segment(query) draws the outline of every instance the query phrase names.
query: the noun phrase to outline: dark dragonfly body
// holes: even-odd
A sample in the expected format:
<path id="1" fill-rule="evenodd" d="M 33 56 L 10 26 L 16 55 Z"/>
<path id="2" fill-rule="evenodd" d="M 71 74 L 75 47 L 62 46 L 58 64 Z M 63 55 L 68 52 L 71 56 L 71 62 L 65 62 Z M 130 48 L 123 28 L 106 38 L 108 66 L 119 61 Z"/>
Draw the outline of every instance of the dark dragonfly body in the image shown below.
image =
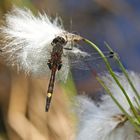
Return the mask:
<path id="1" fill-rule="evenodd" d="M 51 44 L 52 44 L 53 48 L 51 53 L 51 57 L 48 61 L 48 66 L 51 71 L 51 75 L 48 88 L 46 102 L 46 112 L 48 112 L 50 105 L 52 97 L 54 86 L 56 71 L 61 69 L 62 63 L 61 59 L 63 52 L 63 47 L 66 45 L 67 41 L 62 37 L 59 36 L 57 37 L 53 40 Z"/>
<path id="2" fill-rule="evenodd" d="M 62 66 L 62 57 L 64 56 L 63 53 L 64 48 L 66 50 L 72 50 L 72 48 L 65 48 L 66 43 L 67 45 L 68 40 L 60 36 L 56 36 L 58 37 L 54 38 L 51 44 L 53 46 L 51 54 L 51 58 L 49 59 L 47 64 L 48 64 L 49 69 L 51 70 L 51 74 L 49 83 L 48 88 L 46 102 L 46 112 L 48 112 L 50 105 L 52 97 L 54 86 L 56 72 L 60 70 Z M 88 70 L 92 70 L 92 67 L 89 66 L 87 62 L 87 61 L 91 61 L 95 60 L 94 61 L 98 59 L 100 59 L 102 58 L 97 56 L 98 53 L 93 53 L 93 54 L 86 57 L 86 56 L 82 58 L 80 56 L 80 62 L 81 62 L 81 60 L 83 61 L 84 65 L 81 64 L 83 63 L 79 63 L 81 65 L 77 65 L 77 63 L 75 63 L 79 70 L 81 68 L 85 70 L 86 70 L 86 66 Z M 106 58 L 113 58 L 115 54 L 113 53 L 115 52 L 108 51 L 106 52 L 104 52 Z M 73 56 L 72 54 L 69 54 L 69 56 Z M 73 59 L 77 58 L 79 59 L 78 57 L 73 57 L 75 58 Z M 67 65 L 63 63 L 63 66 Z M 75 56 L 75 53 L 74 55 Z"/>

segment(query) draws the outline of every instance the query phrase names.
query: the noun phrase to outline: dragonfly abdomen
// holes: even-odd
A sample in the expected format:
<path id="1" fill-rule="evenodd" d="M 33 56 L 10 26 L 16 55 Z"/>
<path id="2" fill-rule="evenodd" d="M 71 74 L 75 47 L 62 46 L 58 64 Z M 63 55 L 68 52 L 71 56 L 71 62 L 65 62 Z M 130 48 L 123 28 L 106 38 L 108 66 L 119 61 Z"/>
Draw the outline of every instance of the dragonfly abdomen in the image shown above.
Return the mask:
<path id="1" fill-rule="evenodd" d="M 50 105 L 52 97 L 54 86 L 55 79 L 56 69 L 54 70 L 52 70 L 50 79 L 47 93 L 46 104 L 46 112 L 48 112 Z"/>

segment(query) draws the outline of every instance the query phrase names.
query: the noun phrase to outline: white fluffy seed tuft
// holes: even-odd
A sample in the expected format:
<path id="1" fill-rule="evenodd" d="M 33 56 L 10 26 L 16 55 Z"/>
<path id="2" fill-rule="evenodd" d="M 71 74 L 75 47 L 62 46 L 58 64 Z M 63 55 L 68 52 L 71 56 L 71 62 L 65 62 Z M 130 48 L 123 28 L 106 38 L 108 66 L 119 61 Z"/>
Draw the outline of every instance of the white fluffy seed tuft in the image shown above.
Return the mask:
<path id="1" fill-rule="evenodd" d="M 78 117 L 79 122 L 78 127 L 78 131 L 77 140 L 128 140 L 136 140 L 138 139 L 138 135 L 134 128 L 127 119 L 117 106 L 113 101 L 109 95 L 103 95 L 102 100 L 99 105 L 98 105 L 93 101 L 85 96 L 79 96 L 77 100 L 76 98 L 77 105 L 76 110 Z M 122 106 L 123 106 L 126 111 L 132 116 L 129 105 L 128 104 L 121 91 L 118 86 L 109 74 L 104 74 L 106 75 L 101 76 L 102 79 Z M 133 104 L 136 106 L 135 101 L 135 95 L 128 82 L 123 74 L 119 74 L 117 73 L 119 80 L 126 91 Z M 132 72 L 128 72 L 129 75 L 135 86 L 138 91 L 140 91 L 140 85 L 139 87 L 140 81 L 140 75 L 136 73 Z"/>
<path id="2" fill-rule="evenodd" d="M 47 74 L 48 70 L 47 62 L 50 57 L 50 53 L 52 49 L 52 47 L 51 43 L 54 38 L 60 35 L 64 32 L 65 32 L 62 26 L 58 24 L 57 19 L 52 20 L 45 14 L 42 15 L 40 12 L 36 18 L 29 9 L 22 9 L 14 7 L 12 11 L 7 14 L 6 15 L 6 25 L 1 28 L 0 30 L 3 34 L 6 41 L 5 47 L 3 49 L 4 52 L 7 53 L 7 62 L 11 65 L 15 65 L 22 69 L 28 73 L 32 73 L 38 75 Z"/>
<path id="3" fill-rule="evenodd" d="M 43 14 L 39 13 L 37 17 L 33 15 L 31 11 L 28 9 L 22 9 L 14 7 L 11 12 L 10 12 L 5 16 L 6 20 L 6 25 L 0 28 L 1 33 L 4 37 L 4 42 L 3 53 L 6 58 L 8 64 L 13 66 L 17 66 L 18 70 L 22 70 L 26 72 L 28 74 L 32 74 L 38 76 L 42 76 L 47 75 L 51 72 L 50 71 L 47 64 L 48 60 L 51 58 L 51 54 L 53 46 L 52 47 L 51 43 L 55 37 L 60 36 L 66 39 L 68 43 L 63 47 L 68 48 L 72 48 L 72 50 L 63 50 L 62 62 L 62 66 L 61 70 L 58 74 L 58 76 L 61 80 L 66 81 L 68 75 L 69 69 L 69 63 L 67 55 L 71 55 L 74 54 L 78 59 L 81 55 L 83 57 L 87 55 L 87 53 L 81 51 L 73 46 L 71 45 L 75 42 L 73 41 L 78 41 L 82 39 L 79 35 L 76 35 L 68 32 L 63 29 L 63 25 L 58 24 L 58 18 L 51 20 L 45 13 Z"/>

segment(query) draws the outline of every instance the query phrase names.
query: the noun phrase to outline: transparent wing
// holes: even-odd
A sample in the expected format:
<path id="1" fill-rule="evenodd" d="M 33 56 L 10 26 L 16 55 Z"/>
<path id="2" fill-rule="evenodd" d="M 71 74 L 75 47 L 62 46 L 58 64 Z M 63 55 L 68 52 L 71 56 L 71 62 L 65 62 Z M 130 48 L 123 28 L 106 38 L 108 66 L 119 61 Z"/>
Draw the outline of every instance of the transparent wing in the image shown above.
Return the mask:
<path id="1" fill-rule="evenodd" d="M 70 69 L 68 57 L 62 57 L 62 66 L 60 70 L 58 71 L 57 72 L 57 77 L 56 78 L 64 82 L 66 81 L 68 76 L 69 70 Z"/>
<path id="2" fill-rule="evenodd" d="M 94 65 L 100 63 L 98 62 L 103 60 L 102 59 L 99 54 L 95 52 L 91 53 L 84 52 L 76 48 L 73 49 L 75 50 L 71 49 L 73 50 L 68 50 L 64 52 L 63 59 L 67 57 L 68 59 L 67 61 L 63 61 L 63 67 L 70 67 L 76 69 L 88 70 L 94 66 Z M 106 58 L 113 58 L 114 54 L 115 53 L 107 51 L 105 52 L 104 53 Z"/>
<path id="3" fill-rule="evenodd" d="M 100 63 L 98 62 L 102 60 L 102 59 L 99 55 L 99 54 L 94 52 L 89 54 L 89 53 L 82 51 L 76 48 L 71 49 L 73 50 L 64 50 L 64 53 L 61 59 L 62 59 L 62 66 L 60 70 L 58 71 L 57 72 L 56 78 L 59 80 L 63 81 L 65 82 L 67 78 L 69 71 L 70 68 L 76 69 L 87 70 L 94 70 L 92 69 L 96 67 L 94 66 Z M 50 58 L 45 58 L 46 59 L 43 64 L 39 61 L 37 61 L 40 65 L 39 65 L 40 71 L 44 71 L 41 73 L 48 72 L 45 74 L 49 75 L 51 71 L 48 67 L 47 63 Z M 103 53 L 105 54 L 105 56 L 109 58 L 112 58 L 113 56 L 113 54 L 108 51 Z M 45 55 L 42 55 L 43 59 L 44 59 Z M 43 69 L 44 65 L 45 67 L 45 69 Z M 41 68 L 40 64 L 41 65 L 43 65 Z M 51 54 L 51 51 L 50 52 Z M 50 56 L 51 58 L 51 55 Z"/>

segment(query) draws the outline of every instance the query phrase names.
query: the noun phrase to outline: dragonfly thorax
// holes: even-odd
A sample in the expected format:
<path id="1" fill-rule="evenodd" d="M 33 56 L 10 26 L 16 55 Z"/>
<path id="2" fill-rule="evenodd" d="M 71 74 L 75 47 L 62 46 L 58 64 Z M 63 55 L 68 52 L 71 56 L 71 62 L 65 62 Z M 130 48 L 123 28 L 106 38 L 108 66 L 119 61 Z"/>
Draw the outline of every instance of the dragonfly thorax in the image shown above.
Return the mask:
<path id="1" fill-rule="evenodd" d="M 53 48 L 51 54 L 51 58 L 49 59 L 48 64 L 49 69 L 53 70 L 57 70 L 55 69 L 60 70 L 61 69 L 62 63 L 61 59 L 63 52 L 63 47 L 66 45 L 67 41 L 62 37 L 59 36 L 57 37 L 53 40 L 51 44 L 52 44 Z"/>

